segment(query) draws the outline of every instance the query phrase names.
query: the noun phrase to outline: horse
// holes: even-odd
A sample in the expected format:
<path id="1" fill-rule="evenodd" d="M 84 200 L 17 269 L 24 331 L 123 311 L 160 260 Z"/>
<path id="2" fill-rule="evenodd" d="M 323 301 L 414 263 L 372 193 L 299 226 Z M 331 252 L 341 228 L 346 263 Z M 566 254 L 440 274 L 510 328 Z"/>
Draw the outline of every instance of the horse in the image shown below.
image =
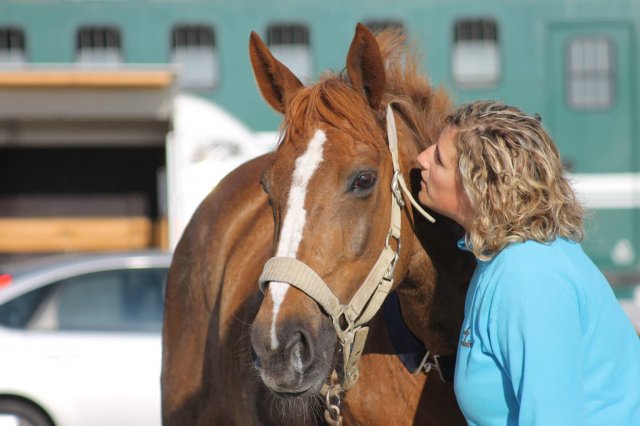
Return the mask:
<path id="1" fill-rule="evenodd" d="M 269 105 L 284 116 L 276 151 L 251 160 L 227 175 L 197 208 L 175 250 L 167 281 L 164 312 L 162 368 L 162 416 L 164 426 L 217 424 L 258 425 L 376 424 L 465 425 L 451 386 L 436 370 L 409 371 L 398 354 L 389 320 L 394 311 L 385 309 L 369 315 L 366 341 L 356 357 L 355 377 L 338 393 L 327 392 L 327 387 L 345 383 L 345 349 L 342 332 L 348 329 L 346 316 L 331 317 L 327 304 L 313 298 L 314 290 L 265 275 L 270 259 L 292 259 L 323 285 L 341 310 L 354 296 L 385 248 L 392 251 L 392 265 L 382 267 L 387 288 L 374 287 L 383 300 L 389 291 L 395 298 L 397 315 L 412 338 L 428 349 L 429 366 L 437 366 L 438 357 L 455 356 L 462 319 L 465 293 L 476 261 L 455 244 L 463 234 L 461 226 L 432 212 L 437 222 L 432 223 L 397 199 L 409 197 L 397 194 L 397 175 L 409 177 L 409 191 L 415 195 L 419 189 L 416 155 L 437 140 L 451 106 L 447 92 L 433 88 L 418 69 L 417 58 L 401 33 L 387 30 L 375 36 L 363 25 L 358 23 L 342 73 L 326 72 L 317 82 L 305 87 L 292 72 L 274 57 L 256 33 L 250 34 L 250 56 L 259 91 Z M 397 126 L 398 171 L 394 172 L 385 113 L 390 107 Z M 399 234 L 390 237 L 390 213 L 397 201 L 402 207 L 396 208 Z"/>

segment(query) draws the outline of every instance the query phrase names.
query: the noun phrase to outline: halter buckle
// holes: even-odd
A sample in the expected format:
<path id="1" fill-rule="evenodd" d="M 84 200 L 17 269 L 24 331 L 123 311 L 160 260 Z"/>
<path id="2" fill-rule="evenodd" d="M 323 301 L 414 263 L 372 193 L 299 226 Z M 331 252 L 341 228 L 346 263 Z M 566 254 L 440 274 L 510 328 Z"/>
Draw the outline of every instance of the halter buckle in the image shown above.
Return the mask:
<path id="1" fill-rule="evenodd" d="M 342 390 L 340 385 L 335 384 L 330 387 L 325 396 L 325 420 L 328 424 L 338 426 L 342 425 L 341 408 L 342 403 L 341 394 Z"/>
<path id="2" fill-rule="evenodd" d="M 398 258 L 398 252 L 396 252 L 392 261 L 389 267 L 382 278 L 387 281 L 392 281 L 394 274 L 395 268 Z"/>
<path id="3" fill-rule="evenodd" d="M 399 253 L 401 248 L 401 241 L 400 236 L 396 236 L 392 231 L 392 229 L 390 229 L 387 234 L 385 244 L 385 248 L 390 248 L 390 239 L 393 238 L 397 241 L 397 247 L 394 251 L 394 257 L 391 262 L 389 267 L 383 277 L 386 281 L 391 281 L 393 278 L 395 267 L 399 257 Z"/>
<path id="4" fill-rule="evenodd" d="M 401 247 L 401 241 L 400 236 L 395 236 L 391 228 L 389 230 L 386 237 L 385 244 L 385 248 L 390 248 L 390 239 L 392 238 L 396 240 L 397 242 L 397 247 L 395 251 L 397 253 L 400 251 Z"/>

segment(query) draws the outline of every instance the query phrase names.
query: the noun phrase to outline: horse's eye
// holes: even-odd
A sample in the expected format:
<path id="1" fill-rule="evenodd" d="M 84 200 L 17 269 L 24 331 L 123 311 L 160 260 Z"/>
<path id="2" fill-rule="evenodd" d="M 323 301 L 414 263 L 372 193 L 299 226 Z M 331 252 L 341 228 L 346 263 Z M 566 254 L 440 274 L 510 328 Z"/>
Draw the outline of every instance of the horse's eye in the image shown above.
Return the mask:
<path id="1" fill-rule="evenodd" d="M 266 179 L 262 178 L 260 180 L 260 185 L 261 185 L 264 192 L 267 196 L 268 205 L 270 206 L 274 206 L 273 205 L 269 188 L 267 184 L 266 185 L 265 180 Z"/>
<path id="2" fill-rule="evenodd" d="M 376 183 L 377 177 L 375 173 L 370 171 L 358 173 L 353 180 L 351 187 L 351 191 L 358 195 L 364 196 L 369 194 Z"/>
<path id="3" fill-rule="evenodd" d="M 262 172 L 259 177 L 259 182 L 262 187 L 264 192 L 267 194 L 271 193 L 270 192 L 270 188 L 269 183 L 271 180 L 272 175 L 270 167 L 266 167 Z"/>

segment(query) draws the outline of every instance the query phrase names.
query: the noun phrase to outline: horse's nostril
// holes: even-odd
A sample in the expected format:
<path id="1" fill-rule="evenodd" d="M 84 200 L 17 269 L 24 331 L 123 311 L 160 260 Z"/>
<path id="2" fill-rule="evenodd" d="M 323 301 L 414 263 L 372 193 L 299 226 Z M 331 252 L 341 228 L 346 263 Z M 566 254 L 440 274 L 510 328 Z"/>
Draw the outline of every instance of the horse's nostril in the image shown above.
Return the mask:
<path id="1" fill-rule="evenodd" d="M 291 358 L 291 363 L 294 368 L 297 372 L 302 373 L 303 371 L 302 352 L 303 354 L 304 348 L 302 342 L 298 341 L 292 346 L 290 354 Z"/>
<path id="2" fill-rule="evenodd" d="M 297 332 L 292 335 L 287 346 L 290 362 L 293 367 L 298 373 L 302 373 L 312 362 L 313 358 L 310 341 L 304 332 Z"/>
<path id="3" fill-rule="evenodd" d="M 255 368 L 260 368 L 261 366 L 260 358 L 259 358 L 252 345 L 251 346 L 251 359 Z"/>

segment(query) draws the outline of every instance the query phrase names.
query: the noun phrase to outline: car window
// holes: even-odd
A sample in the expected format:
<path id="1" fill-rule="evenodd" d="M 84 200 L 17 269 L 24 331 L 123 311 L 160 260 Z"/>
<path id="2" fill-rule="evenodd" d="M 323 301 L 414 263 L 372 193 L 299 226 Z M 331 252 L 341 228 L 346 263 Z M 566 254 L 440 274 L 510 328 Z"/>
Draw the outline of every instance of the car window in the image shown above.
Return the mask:
<path id="1" fill-rule="evenodd" d="M 40 297 L 40 302 L 36 309 L 32 310 L 26 322 L 14 321 L 14 327 L 22 327 L 35 330 L 86 331 L 160 331 L 162 323 L 163 294 L 167 268 L 153 268 L 151 269 L 129 269 L 104 271 L 81 275 L 53 283 L 46 294 Z M 31 293 L 13 301 L 15 304 L 19 299 L 29 297 Z"/>
<path id="2" fill-rule="evenodd" d="M 30 320 L 44 299 L 54 290 L 54 286 L 44 286 L 14 299 L 0 306 L 0 325 L 12 328 L 24 328 Z"/>

